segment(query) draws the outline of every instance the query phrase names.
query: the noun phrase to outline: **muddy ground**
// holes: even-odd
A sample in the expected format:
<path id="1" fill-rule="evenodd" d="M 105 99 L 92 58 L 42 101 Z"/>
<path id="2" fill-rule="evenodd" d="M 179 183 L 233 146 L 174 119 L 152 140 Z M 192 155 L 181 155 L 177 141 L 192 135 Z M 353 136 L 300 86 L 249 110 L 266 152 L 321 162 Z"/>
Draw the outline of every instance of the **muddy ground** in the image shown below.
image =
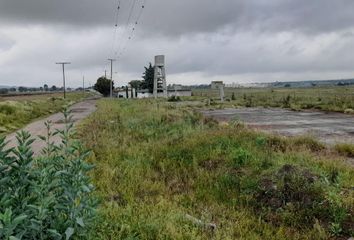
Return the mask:
<path id="1" fill-rule="evenodd" d="M 354 143 L 354 116 L 340 113 L 329 113 L 318 111 L 306 111 L 298 112 L 284 109 L 266 108 L 241 108 L 239 109 L 205 110 L 201 112 L 206 116 L 212 117 L 219 121 L 223 121 L 238 120 L 253 128 L 268 132 L 275 133 L 286 136 L 306 135 L 307 134 L 313 136 L 322 142 L 330 144 L 341 143 Z"/>

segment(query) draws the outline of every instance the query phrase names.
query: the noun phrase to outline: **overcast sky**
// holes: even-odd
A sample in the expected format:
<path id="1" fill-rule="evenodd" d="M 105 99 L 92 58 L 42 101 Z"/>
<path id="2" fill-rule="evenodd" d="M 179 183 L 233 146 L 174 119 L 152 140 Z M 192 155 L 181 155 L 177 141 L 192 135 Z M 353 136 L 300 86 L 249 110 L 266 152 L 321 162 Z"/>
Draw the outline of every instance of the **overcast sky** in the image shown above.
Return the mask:
<path id="1" fill-rule="evenodd" d="M 69 61 L 73 63 L 67 67 L 68 86 L 80 86 L 83 74 L 92 85 L 98 77 L 104 74 L 105 69 L 109 70 L 107 58 L 119 58 L 114 67 L 114 79 L 118 85 L 126 84 L 129 80 L 141 78 L 144 66 L 153 61 L 154 55 L 165 54 L 167 63 L 168 83 L 196 84 L 209 83 L 213 80 L 222 80 L 228 83 L 238 83 L 324 79 L 354 78 L 354 0 L 348 0 L 145 0 L 121 0 L 117 27 L 115 27 L 118 0 L 0 0 L 0 85 L 11 85 L 40 86 L 44 84 L 62 86 L 60 68 L 55 62 L 60 61 Z M 139 23 L 135 25 L 144 3 L 144 8 Z M 128 40 L 134 26 L 132 39 Z M 134 9 L 129 19 L 130 9 Z"/>

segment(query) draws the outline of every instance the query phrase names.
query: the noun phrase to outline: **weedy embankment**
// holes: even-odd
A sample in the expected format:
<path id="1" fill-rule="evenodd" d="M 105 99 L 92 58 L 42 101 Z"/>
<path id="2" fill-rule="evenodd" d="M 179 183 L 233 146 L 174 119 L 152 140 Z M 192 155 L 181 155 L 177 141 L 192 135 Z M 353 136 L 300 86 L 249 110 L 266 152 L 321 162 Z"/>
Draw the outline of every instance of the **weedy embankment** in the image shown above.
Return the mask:
<path id="1" fill-rule="evenodd" d="M 90 160 L 96 167 L 92 174 L 98 197 L 103 201 L 99 211 L 100 218 L 91 234 L 91 239 L 139 239 L 321 239 L 349 237 L 353 235 L 354 191 L 353 193 L 354 170 L 338 159 L 336 155 L 327 156 L 326 151 L 322 145 L 308 138 L 285 139 L 252 131 L 235 122 L 222 127 L 212 119 L 206 119 L 192 109 L 180 103 L 155 102 L 151 100 L 121 101 L 101 100 L 98 104 L 98 110 L 81 126 L 81 138 L 89 148 L 93 149 L 94 156 Z"/>

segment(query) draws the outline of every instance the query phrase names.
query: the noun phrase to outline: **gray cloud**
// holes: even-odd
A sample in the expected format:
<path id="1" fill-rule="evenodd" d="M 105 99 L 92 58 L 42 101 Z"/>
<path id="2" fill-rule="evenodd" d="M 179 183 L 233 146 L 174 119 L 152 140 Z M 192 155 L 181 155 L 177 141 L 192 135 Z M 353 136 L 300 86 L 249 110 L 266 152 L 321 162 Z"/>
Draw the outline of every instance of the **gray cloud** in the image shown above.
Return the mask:
<path id="1" fill-rule="evenodd" d="M 229 25 L 237 31 L 251 30 L 268 31 L 280 31 L 297 30 L 311 33 L 334 31 L 352 27 L 354 23 L 354 17 L 353 13 L 354 5 L 353 0 L 266 0 L 223 0 L 219 1 L 211 0 L 180 0 L 176 1 L 166 0 L 136 0 L 136 9 L 133 13 L 133 20 L 138 13 L 138 9 L 145 1 L 144 28 L 149 31 L 156 31 L 162 34 L 180 35 L 192 32 L 212 32 Z M 99 1 L 95 0 L 60 0 L 0 0 L 0 19 L 6 23 L 31 24 L 63 24 L 80 27 L 92 27 L 102 25 L 114 25 L 114 12 L 118 4 L 118 0 Z M 119 20 L 119 24 L 125 24 L 133 0 L 121 0 L 121 8 Z"/>
<path id="2" fill-rule="evenodd" d="M 311 77 L 326 78 L 351 76 L 354 57 L 351 53 L 354 49 L 354 0 L 241 0 L 146 0 L 144 12 L 132 40 L 127 40 L 131 27 L 125 29 L 130 9 L 134 0 L 122 0 L 115 45 L 113 44 L 114 16 L 118 0 L 99 1 L 95 0 L 0 0 L 0 86 L 10 81 L 19 84 L 25 83 L 37 85 L 47 82 L 60 84 L 61 80 L 60 72 L 54 62 L 60 60 L 67 60 L 74 63 L 68 68 L 68 75 L 72 77 L 74 86 L 83 73 L 93 81 L 108 67 L 107 58 L 114 56 L 115 51 L 124 53 L 116 64 L 117 79 L 123 83 L 133 78 L 139 78 L 144 67 L 157 54 L 166 54 L 170 81 L 179 81 L 185 83 L 207 82 L 212 78 L 219 78 L 228 81 L 260 81 L 262 73 L 267 80 L 286 78 L 307 79 Z M 136 7 L 130 22 L 134 23 L 144 0 L 136 0 Z"/>

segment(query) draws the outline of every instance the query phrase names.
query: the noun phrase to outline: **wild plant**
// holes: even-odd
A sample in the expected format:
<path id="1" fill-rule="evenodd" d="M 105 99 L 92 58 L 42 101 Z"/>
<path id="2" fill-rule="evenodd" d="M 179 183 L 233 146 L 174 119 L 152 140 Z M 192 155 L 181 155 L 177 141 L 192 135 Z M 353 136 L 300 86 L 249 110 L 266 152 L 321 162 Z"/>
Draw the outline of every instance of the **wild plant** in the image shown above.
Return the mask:
<path id="1" fill-rule="evenodd" d="M 85 161 L 89 154 L 78 141 L 73 140 L 73 126 L 71 122 L 70 112 L 64 112 L 65 122 L 64 130 L 51 131 L 51 122 L 46 122 L 47 135 L 39 137 L 46 142 L 46 146 L 42 151 L 42 155 L 35 159 L 31 146 L 34 140 L 29 133 L 22 131 L 17 134 L 18 144 L 16 148 L 6 149 L 6 143 L 4 138 L 0 138 L 0 239 L 12 240 L 21 239 L 71 239 L 75 237 L 84 237 L 94 217 L 97 204 L 91 193 L 94 190 L 87 173 L 94 167 Z M 54 135 L 60 135 L 61 144 L 56 144 L 51 140 Z"/>

